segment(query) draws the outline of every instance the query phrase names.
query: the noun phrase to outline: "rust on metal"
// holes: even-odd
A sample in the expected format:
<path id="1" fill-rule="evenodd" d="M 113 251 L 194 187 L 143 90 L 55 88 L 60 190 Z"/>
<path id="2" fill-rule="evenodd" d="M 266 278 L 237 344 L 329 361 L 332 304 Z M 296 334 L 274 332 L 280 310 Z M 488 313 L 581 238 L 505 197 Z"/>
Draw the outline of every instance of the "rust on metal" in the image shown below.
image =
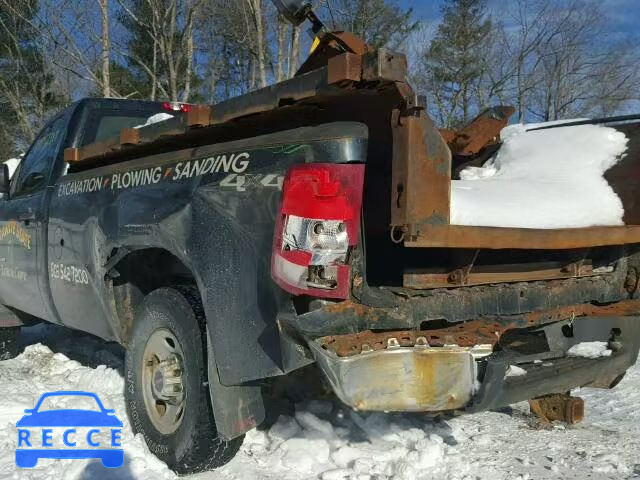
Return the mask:
<path id="1" fill-rule="evenodd" d="M 120 131 L 120 145 L 137 145 L 140 141 L 140 133 L 139 129 L 135 128 L 125 128 Z"/>
<path id="2" fill-rule="evenodd" d="M 334 352 L 340 357 L 344 357 L 362 353 L 363 347 L 375 351 L 383 350 L 387 348 L 390 340 L 397 341 L 398 346 L 405 347 L 412 347 L 420 343 L 421 339 L 425 339 L 427 344 L 432 347 L 442 347 L 446 345 L 455 345 L 461 347 L 473 347 L 477 345 L 495 345 L 503 334 L 508 330 L 521 327 L 518 323 L 502 323 L 488 319 L 480 319 L 457 324 L 445 328 L 430 330 L 411 330 L 380 332 L 374 332 L 370 330 L 352 334 L 338 335 L 324 337 L 319 340 L 323 347 Z M 535 320 L 529 320 L 529 326 L 535 326 Z"/>
<path id="3" fill-rule="evenodd" d="M 403 104 L 402 99 L 413 94 L 413 90 L 404 82 L 407 75 L 406 57 L 388 50 L 370 52 L 363 46 L 354 45 L 352 55 L 336 62 L 349 60 L 342 70 L 343 75 L 336 72 L 335 66 L 330 78 L 328 63 L 333 57 L 341 55 L 344 51 L 336 51 L 334 55 L 324 58 L 314 69 L 293 78 L 253 92 L 218 103 L 214 107 L 196 106 L 186 115 L 140 128 L 140 140 L 137 145 L 129 144 L 124 149 L 119 137 L 110 140 L 81 147 L 75 155 L 74 172 L 100 165 L 106 165 L 150 155 L 184 148 L 198 142 L 203 145 L 213 137 L 217 139 L 217 143 L 238 138 L 238 129 L 233 128 L 229 123 L 242 121 L 251 124 L 250 117 L 262 114 L 261 126 L 256 127 L 254 121 L 252 128 L 259 132 L 265 131 L 265 124 L 269 123 L 268 116 L 284 118 L 294 105 L 298 108 L 319 109 L 327 105 L 333 105 L 338 97 L 350 101 L 359 96 L 369 99 L 381 106 L 375 114 L 381 117 Z M 357 118 L 382 124 L 383 120 L 371 119 L 362 115 L 352 115 Z M 358 67 L 358 55 L 361 61 L 366 57 L 366 66 Z M 365 81 L 357 70 L 366 70 L 367 76 Z M 375 96 L 371 95 L 371 83 L 375 83 Z M 360 104 L 366 106 L 367 102 L 363 100 Z M 329 83 L 330 79 L 338 83 Z"/>
<path id="4" fill-rule="evenodd" d="M 329 44 L 333 49 L 339 43 L 348 50 L 349 53 L 353 53 L 358 55 L 362 55 L 368 52 L 370 48 L 363 39 L 351 32 L 342 31 L 331 32 L 329 39 Z"/>
<path id="5" fill-rule="evenodd" d="M 334 352 L 341 357 L 351 356 L 362 353 L 363 349 L 375 351 L 387 349 L 391 338 L 401 347 L 412 347 L 420 343 L 420 339 L 425 339 L 429 346 L 436 347 L 455 345 L 462 347 L 471 347 L 484 344 L 495 346 L 506 331 L 518 328 L 531 328 L 554 322 L 585 316 L 628 316 L 640 314 L 640 300 L 625 300 L 608 305 L 581 304 L 528 313 L 506 321 L 489 316 L 455 324 L 440 329 L 422 330 L 418 329 L 377 332 L 370 330 L 348 334 L 327 336 L 318 339 L 323 348 Z M 350 301 L 346 301 L 326 308 L 335 314 L 354 310 L 361 316 L 375 315 L 375 309 Z"/>
<path id="6" fill-rule="evenodd" d="M 191 105 L 187 113 L 187 117 L 186 122 L 188 128 L 203 127 L 211 125 L 212 109 L 209 105 Z"/>
<path id="7" fill-rule="evenodd" d="M 552 394 L 529 400 L 531 412 L 535 414 L 543 424 L 549 424 L 555 421 L 560 421 L 572 425 L 579 423 L 584 419 L 585 408 L 583 399 L 579 397 L 574 397 L 568 394 Z"/>
<path id="8" fill-rule="evenodd" d="M 368 52 L 370 48 L 361 38 L 350 32 L 338 31 L 324 33 L 319 38 L 320 43 L 302 65 L 296 73 L 296 77 L 300 76 L 323 67 L 327 64 L 329 60 L 344 53 L 349 53 L 361 56 Z"/>
<path id="9" fill-rule="evenodd" d="M 362 77 L 363 81 L 379 81 L 402 82 L 406 82 L 406 73 L 408 70 L 407 60 L 405 55 L 383 48 L 363 54 Z"/>
<path id="10" fill-rule="evenodd" d="M 323 309 L 328 315 L 333 315 L 338 316 L 347 313 L 360 317 L 372 317 L 374 322 L 376 318 L 375 313 L 376 309 L 355 301 L 349 300 L 333 304 Z"/>
<path id="11" fill-rule="evenodd" d="M 426 289 L 514 282 L 522 282 L 583 277 L 594 275 L 593 268 L 590 262 L 574 262 L 567 264 L 563 264 L 556 262 L 544 264 L 516 264 L 471 266 L 447 272 L 406 272 L 403 277 L 403 285 L 408 288 L 417 289 Z"/>
<path id="12" fill-rule="evenodd" d="M 80 153 L 78 148 L 66 148 L 64 151 L 64 161 L 67 163 L 71 164 L 79 161 L 79 156 Z"/>
<path id="13" fill-rule="evenodd" d="M 477 154 L 488 145 L 494 143 L 498 143 L 500 140 L 499 136 L 502 129 L 508 125 L 509 119 L 515 112 L 515 108 L 508 106 L 497 106 L 484 111 L 459 132 L 441 131 L 442 136 L 447 138 L 447 142 L 451 150 L 453 155 L 473 156 Z"/>
<path id="14" fill-rule="evenodd" d="M 329 85 L 341 85 L 345 82 L 357 82 L 361 80 L 362 76 L 362 57 L 363 56 L 351 53 L 343 53 L 343 54 L 333 57 L 328 60 L 328 79 L 327 81 Z"/>
<path id="15" fill-rule="evenodd" d="M 524 318 L 529 322 L 536 324 L 549 323 L 570 318 L 584 316 L 628 316 L 640 314 L 640 300 L 635 299 L 631 300 L 626 300 L 606 305 L 597 305 L 590 303 L 560 307 L 549 310 L 532 312 L 524 314 Z"/>
<path id="16" fill-rule="evenodd" d="M 122 129 L 118 138 L 109 139 L 73 149 L 66 149 L 70 152 L 65 154 L 65 160 L 71 163 L 79 163 L 107 154 L 112 153 L 144 143 L 150 143 L 158 139 L 185 134 L 191 129 L 209 126 L 211 124 L 212 110 L 210 106 L 204 105 L 191 105 L 184 118 L 175 118 L 154 124 L 138 128 L 130 128 Z M 66 160 L 68 154 L 69 160 Z"/>
<path id="17" fill-rule="evenodd" d="M 449 144 L 453 141 L 454 141 L 457 136 L 457 132 L 452 130 L 446 129 L 440 129 L 439 131 L 444 141 L 448 144 Z"/>
<path id="18" fill-rule="evenodd" d="M 392 176 L 391 219 L 392 225 L 409 227 L 405 233 L 410 237 L 419 235 L 423 226 L 448 224 L 450 219 L 451 159 L 450 152 L 432 121 L 424 110 L 418 110 L 414 115 L 404 116 L 400 110 L 396 110 L 392 117 L 393 139 L 393 165 Z"/>
<path id="19" fill-rule="evenodd" d="M 640 243 L 640 226 L 614 226 L 581 228 L 541 229 L 465 226 L 453 225 L 426 225 L 421 228 L 418 237 L 405 240 L 405 246 L 412 247 L 447 248 L 491 249 L 536 249 L 540 250 L 553 249 L 572 249 Z"/>
<path id="20" fill-rule="evenodd" d="M 88 158 L 102 155 L 106 153 L 112 153 L 121 150 L 123 146 L 121 143 L 120 136 L 104 140 L 81 147 L 77 148 L 69 148 L 65 149 L 64 158 L 70 164 L 83 162 Z"/>

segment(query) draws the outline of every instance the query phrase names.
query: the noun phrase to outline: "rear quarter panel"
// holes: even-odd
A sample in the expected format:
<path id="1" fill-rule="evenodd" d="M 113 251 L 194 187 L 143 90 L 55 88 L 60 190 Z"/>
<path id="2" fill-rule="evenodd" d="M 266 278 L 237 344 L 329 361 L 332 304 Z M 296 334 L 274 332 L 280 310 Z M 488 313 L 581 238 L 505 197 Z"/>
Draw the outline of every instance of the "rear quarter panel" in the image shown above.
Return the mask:
<path id="1" fill-rule="evenodd" d="M 169 251 L 191 270 L 201 293 L 219 373 L 222 384 L 233 384 L 280 374 L 285 371 L 276 319 L 279 313 L 293 311 L 291 298 L 271 281 L 270 264 L 275 219 L 278 212 L 282 182 L 288 168 L 297 162 L 365 162 L 367 130 L 361 123 L 335 123 L 316 127 L 303 128 L 225 144 L 211 145 L 159 155 L 65 176 L 56 183 L 51 205 L 48 235 L 49 274 L 55 306 L 64 323 L 107 339 L 124 342 L 115 309 L 105 266 L 115 250 L 122 247 L 130 249 L 159 248 Z"/>

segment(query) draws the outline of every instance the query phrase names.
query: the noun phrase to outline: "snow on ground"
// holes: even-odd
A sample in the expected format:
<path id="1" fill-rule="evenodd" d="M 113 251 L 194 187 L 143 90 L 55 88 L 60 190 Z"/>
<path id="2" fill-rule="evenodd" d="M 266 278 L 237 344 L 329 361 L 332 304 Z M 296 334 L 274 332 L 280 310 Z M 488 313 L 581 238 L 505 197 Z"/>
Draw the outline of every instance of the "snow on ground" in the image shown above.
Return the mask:
<path id="1" fill-rule="evenodd" d="M 461 225 L 531 228 L 566 228 L 602 225 L 621 225 L 624 212 L 622 202 L 604 178 L 604 173 L 617 163 L 626 150 L 628 141 L 624 134 L 612 128 L 596 125 L 573 126 L 534 131 L 525 131 L 532 126 L 515 125 L 505 128 L 501 135 L 504 142 L 497 154 L 482 167 L 469 167 L 460 173 L 461 180 L 452 180 L 451 205 L 451 223 Z"/>
<path id="2" fill-rule="evenodd" d="M 296 480 L 317 479 L 328 480 L 443 479 L 476 480 L 607 479 L 640 478 L 640 366 L 635 366 L 616 389 L 611 391 L 583 390 L 580 394 L 586 401 L 587 419 L 578 426 L 545 428 L 530 415 L 526 403 L 502 410 L 472 415 L 437 418 L 416 414 L 394 414 L 354 412 L 333 399 L 309 400 L 297 405 L 294 414 L 282 413 L 272 426 L 248 434 L 240 454 L 228 465 L 218 470 L 189 477 L 194 480 Z M 121 350 L 117 347 L 58 327 L 40 325 L 25 330 L 25 343 L 33 344 L 17 359 L 0 362 L 0 465 L 0 480 L 29 479 L 91 480 L 96 479 L 147 479 L 160 480 L 174 478 L 173 474 L 147 450 L 140 438 L 133 439 L 124 409 Z M 43 392 L 63 389 L 95 391 L 108 408 L 115 408 L 117 416 L 124 421 L 123 438 L 125 465 L 119 469 L 104 469 L 98 460 L 41 460 L 35 470 L 20 470 L 15 467 L 13 451 L 17 441 L 15 423 Z"/>

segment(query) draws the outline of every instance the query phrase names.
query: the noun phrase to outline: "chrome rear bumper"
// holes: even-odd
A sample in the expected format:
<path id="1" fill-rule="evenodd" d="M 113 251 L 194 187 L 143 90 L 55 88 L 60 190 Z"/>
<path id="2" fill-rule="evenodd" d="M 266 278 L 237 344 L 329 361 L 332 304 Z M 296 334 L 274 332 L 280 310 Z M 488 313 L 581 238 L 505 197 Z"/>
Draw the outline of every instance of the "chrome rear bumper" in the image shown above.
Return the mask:
<path id="1" fill-rule="evenodd" d="M 472 348 L 452 347 L 433 347 L 418 345 L 411 347 L 390 346 L 383 350 L 369 352 L 347 357 L 340 357 L 335 353 L 322 347 L 317 341 L 310 341 L 310 346 L 320 367 L 339 398 L 345 403 L 358 410 L 387 411 L 440 411 L 460 409 L 468 405 L 478 388 L 477 378 L 476 359 L 491 354 L 491 346 L 480 346 Z"/>
<path id="2" fill-rule="evenodd" d="M 317 340 L 307 341 L 317 362 L 338 397 L 346 404 L 358 410 L 383 411 L 414 411 L 435 412 L 456 410 L 479 411 L 497 408 L 549 394 L 566 392 L 579 387 L 613 388 L 626 370 L 636 362 L 640 348 L 640 317 L 634 316 L 610 317 L 579 317 L 571 322 L 571 335 L 565 334 L 563 328 L 569 322 L 556 322 L 542 328 L 550 349 L 544 353 L 523 354 L 508 350 L 492 352 L 491 344 L 467 348 L 455 346 L 429 347 L 421 336 L 414 346 L 402 347 L 391 341 L 382 349 L 372 350 L 363 348 L 361 353 L 340 356 Z M 575 344 L 592 341 L 610 342 L 613 353 L 609 356 L 592 359 L 569 357 L 566 352 Z M 512 378 L 507 373 L 511 365 L 517 365 L 527 373 Z"/>

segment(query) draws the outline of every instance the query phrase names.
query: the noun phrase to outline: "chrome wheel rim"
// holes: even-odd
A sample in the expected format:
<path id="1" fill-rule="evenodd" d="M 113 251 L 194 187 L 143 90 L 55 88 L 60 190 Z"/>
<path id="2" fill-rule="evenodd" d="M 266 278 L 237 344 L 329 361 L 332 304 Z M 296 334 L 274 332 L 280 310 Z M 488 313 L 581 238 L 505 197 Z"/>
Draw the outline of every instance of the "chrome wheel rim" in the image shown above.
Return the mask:
<path id="1" fill-rule="evenodd" d="M 180 426 L 183 420 L 186 400 L 186 394 L 183 383 L 183 372 L 184 354 L 181 346 L 174 334 L 167 329 L 159 329 L 154 331 L 147 341 L 143 356 L 143 367 L 142 377 L 144 402 L 149 417 L 155 428 L 161 433 L 166 435 L 174 433 Z"/>

